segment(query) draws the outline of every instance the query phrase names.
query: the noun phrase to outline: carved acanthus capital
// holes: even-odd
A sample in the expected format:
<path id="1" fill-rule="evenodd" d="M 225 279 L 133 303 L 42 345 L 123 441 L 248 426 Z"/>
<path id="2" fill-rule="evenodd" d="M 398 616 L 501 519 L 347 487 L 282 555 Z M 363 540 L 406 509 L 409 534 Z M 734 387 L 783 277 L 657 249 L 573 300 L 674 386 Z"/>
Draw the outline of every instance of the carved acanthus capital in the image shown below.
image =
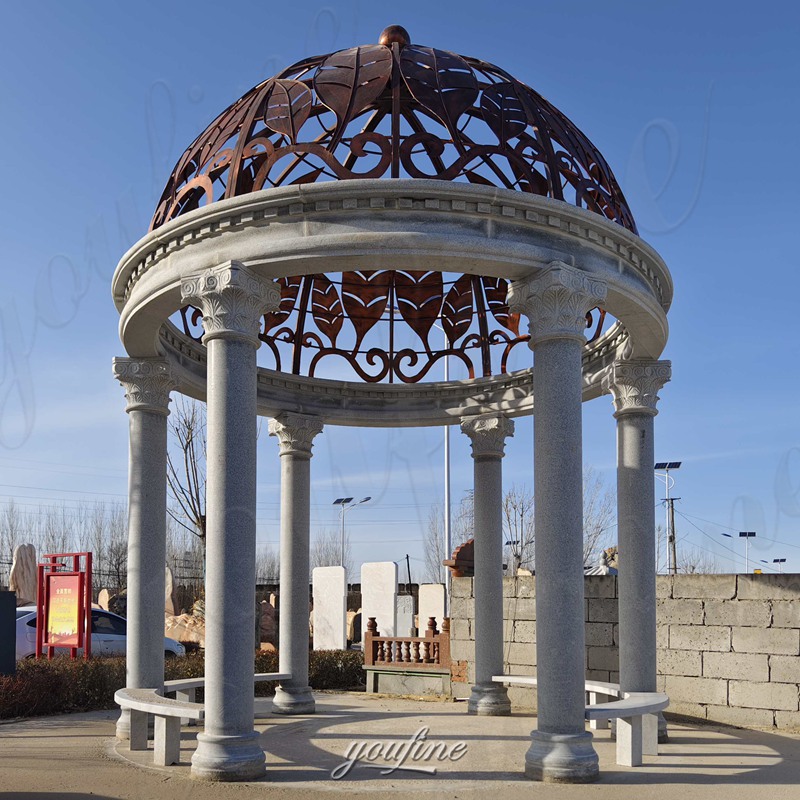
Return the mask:
<path id="1" fill-rule="evenodd" d="M 616 416 L 627 413 L 638 413 L 657 414 L 658 391 L 671 379 L 671 361 L 641 360 L 614 361 L 603 381 L 604 391 L 612 393 Z"/>
<path id="2" fill-rule="evenodd" d="M 280 302 L 280 289 L 277 284 L 256 274 L 240 263 L 232 261 L 184 279 L 181 285 L 181 303 L 193 305 L 201 310 L 204 330 L 204 342 L 216 337 L 237 338 L 244 339 L 258 345 L 261 320 L 264 314 L 278 309 Z"/>
<path id="3" fill-rule="evenodd" d="M 585 343 L 586 313 L 605 300 L 607 291 L 605 281 L 556 260 L 532 279 L 519 280 L 511 283 L 508 294 L 508 304 L 511 311 L 524 316 L 528 319 L 531 348 L 544 341 L 552 339 L 575 339 Z"/>
<path id="4" fill-rule="evenodd" d="M 146 411 L 168 415 L 171 390 L 175 388 L 176 383 L 171 374 L 169 363 L 164 359 L 155 359 L 114 358 L 112 363 L 114 376 L 124 388 L 128 405 L 126 411 Z"/>
<path id="5" fill-rule="evenodd" d="M 490 414 L 471 417 L 462 418 L 461 425 L 461 431 L 470 438 L 473 458 L 481 458 L 488 457 L 503 458 L 506 438 L 514 435 L 514 421 L 501 414 Z"/>
<path id="6" fill-rule="evenodd" d="M 278 438 L 281 456 L 288 455 L 311 457 L 313 440 L 323 429 L 323 423 L 319 418 L 285 411 L 269 421 L 269 435 Z"/>

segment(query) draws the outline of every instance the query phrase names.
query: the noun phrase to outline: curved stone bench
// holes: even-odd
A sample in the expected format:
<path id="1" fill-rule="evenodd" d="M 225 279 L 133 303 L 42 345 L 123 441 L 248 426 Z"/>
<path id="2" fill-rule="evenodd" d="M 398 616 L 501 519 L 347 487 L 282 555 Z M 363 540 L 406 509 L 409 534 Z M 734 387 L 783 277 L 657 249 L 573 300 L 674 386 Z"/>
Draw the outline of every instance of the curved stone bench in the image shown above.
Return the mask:
<path id="1" fill-rule="evenodd" d="M 204 716 L 204 706 L 200 704 L 162 697 L 156 689 L 119 689 L 113 697 L 119 706 L 130 710 L 130 738 L 129 747 L 131 751 L 147 750 L 147 733 L 148 715 L 154 715 L 154 764 L 161 766 L 168 766 L 178 762 L 180 758 L 180 737 L 181 719 L 203 720 Z"/>
<path id="2" fill-rule="evenodd" d="M 669 697 L 665 694 L 656 692 L 624 693 L 617 684 L 588 680 L 584 684 L 590 700 L 584 711 L 591 729 L 607 728 L 609 719 L 616 719 L 616 761 L 621 766 L 638 766 L 642 764 L 643 754 L 658 755 L 658 713 L 669 705 Z M 492 677 L 493 682 L 512 685 L 537 686 L 537 678 L 533 676 L 502 675 Z M 598 702 L 600 697 L 620 698 L 609 702 Z"/>
<path id="3" fill-rule="evenodd" d="M 154 715 L 154 763 L 159 766 L 169 766 L 180 761 L 180 729 L 182 724 L 192 725 L 204 718 L 204 705 L 195 702 L 196 689 L 205 686 L 205 677 L 178 679 L 165 682 L 165 693 L 175 692 L 176 699 L 164 697 L 156 689 L 119 689 L 113 698 L 119 706 L 130 710 L 130 750 L 148 750 L 148 715 Z M 259 682 L 288 680 L 292 676 L 287 673 L 254 673 L 254 684 Z"/>

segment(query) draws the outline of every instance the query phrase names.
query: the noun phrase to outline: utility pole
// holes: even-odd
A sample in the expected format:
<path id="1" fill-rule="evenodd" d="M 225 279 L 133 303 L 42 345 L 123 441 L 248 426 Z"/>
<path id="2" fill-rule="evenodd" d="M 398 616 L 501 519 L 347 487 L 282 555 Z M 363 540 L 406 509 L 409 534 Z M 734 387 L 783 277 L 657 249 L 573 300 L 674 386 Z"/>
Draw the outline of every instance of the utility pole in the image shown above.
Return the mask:
<path id="1" fill-rule="evenodd" d="M 671 479 L 669 474 L 670 470 L 674 470 L 680 468 L 682 462 L 674 462 L 659 462 L 655 464 L 655 470 L 664 470 L 664 474 L 656 473 L 658 477 L 664 479 L 666 488 L 666 496 L 665 500 L 666 510 L 667 537 L 668 559 L 669 563 L 668 572 L 673 575 L 677 574 L 677 562 L 675 532 L 674 515 L 674 501 L 681 498 L 670 498 L 670 491 L 675 479 Z"/>
<path id="2" fill-rule="evenodd" d="M 411 575 L 410 570 L 410 561 L 409 554 L 406 554 L 407 572 L 408 581 L 407 588 L 408 594 L 412 593 Z"/>
<path id="3" fill-rule="evenodd" d="M 677 574 L 677 563 L 676 540 L 674 510 L 674 501 L 682 499 L 679 497 L 666 498 L 669 517 L 668 537 L 669 557 L 669 573 L 673 575 Z"/>

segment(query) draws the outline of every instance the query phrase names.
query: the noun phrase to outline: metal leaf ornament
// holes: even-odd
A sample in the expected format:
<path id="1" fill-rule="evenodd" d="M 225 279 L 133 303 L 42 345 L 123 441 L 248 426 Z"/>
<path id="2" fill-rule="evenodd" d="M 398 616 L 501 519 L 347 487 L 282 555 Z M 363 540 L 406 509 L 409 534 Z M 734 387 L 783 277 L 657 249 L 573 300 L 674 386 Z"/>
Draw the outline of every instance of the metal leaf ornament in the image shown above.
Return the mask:
<path id="1" fill-rule="evenodd" d="M 297 142 L 297 135 L 299 130 L 308 118 L 312 109 L 313 97 L 311 92 L 305 84 L 300 81 L 284 79 L 276 79 L 268 100 L 264 120 L 265 124 L 272 130 L 287 137 L 293 144 Z"/>
<path id="2" fill-rule="evenodd" d="M 465 60 L 455 54 L 427 47 L 407 45 L 401 52 L 400 61 L 400 68 L 409 90 L 420 104 L 439 118 L 455 138 L 455 134 L 458 118 L 475 102 L 479 91 L 477 78 Z"/>
<path id="3" fill-rule="evenodd" d="M 276 311 L 270 312 L 264 315 L 264 331 L 268 332 L 272 329 L 285 322 L 291 314 L 294 308 L 302 281 L 302 277 L 283 277 L 277 281 L 281 291 L 281 296 L 279 307 Z"/>
<path id="4" fill-rule="evenodd" d="M 527 126 L 527 114 L 522 102 L 511 83 L 506 82 L 491 85 L 485 88 L 481 96 L 480 106 L 483 117 L 487 124 L 497 136 L 500 142 L 504 143 L 523 132 Z"/>
<path id="5" fill-rule="evenodd" d="M 314 77 L 314 86 L 320 100 L 335 113 L 338 121 L 337 130 L 333 137 L 333 145 L 338 142 L 348 122 L 369 106 L 382 94 L 390 79 L 392 70 L 392 53 L 387 47 L 378 45 L 359 47 L 341 51 L 331 55 L 319 66 Z"/>
<path id="6" fill-rule="evenodd" d="M 325 274 L 315 274 L 313 278 L 313 289 L 311 299 L 311 309 L 314 320 L 321 333 L 329 339 L 333 347 L 336 343 L 336 339 L 342 327 L 344 316 L 343 308 L 335 286 Z"/>
<path id="7" fill-rule="evenodd" d="M 392 275 L 391 271 L 353 271 L 342 273 L 342 301 L 344 308 L 356 331 L 356 343 L 354 349 L 358 349 L 365 335 L 380 319 L 387 305 Z"/>
<path id="8" fill-rule="evenodd" d="M 519 314 L 510 313 L 507 301 L 507 296 L 509 283 L 506 279 L 495 277 L 483 277 L 482 281 L 488 308 L 498 323 L 510 331 L 516 336 L 519 336 Z"/>
<path id="9" fill-rule="evenodd" d="M 442 310 L 442 326 L 451 346 L 467 332 L 472 322 L 474 303 L 474 295 L 471 275 L 464 274 L 451 287 L 445 298 Z"/>
<path id="10" fill-rule="evenodd" d="M 427 348 L 430 329 L 438 317 L 443 295 L 443 278 L 441 272 L 411 271 L 396 272 L 395 281 L 395 292 L 399 309 L 404 320 L 420 338 Z"/>

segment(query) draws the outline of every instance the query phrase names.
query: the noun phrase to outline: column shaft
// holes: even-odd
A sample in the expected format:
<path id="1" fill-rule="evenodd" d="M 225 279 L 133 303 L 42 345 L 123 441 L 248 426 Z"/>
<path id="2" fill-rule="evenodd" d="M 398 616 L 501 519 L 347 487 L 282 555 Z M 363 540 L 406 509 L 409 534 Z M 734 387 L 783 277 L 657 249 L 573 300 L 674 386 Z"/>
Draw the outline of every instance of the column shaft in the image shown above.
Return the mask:
<path id="1" fill-rule="evenodd" d="M 474 597 L 475 619 L 475 680 L 468 703 L 468 713 L 483 715 L 506 715 L 510 713 L 510 704 L 506 687 L 492 681 L 492 676 L 504 674 L 503 646 L 503 574 L 502 570 L 503 546 L 502 503 L 503 499 L 502 466 L 505 438 L 513 435 L 514 423 L 503 416 L 494 414 L 462 419 L 461 430 L 470 437 L 474 464 L 473 511 L 474 521 Z"/>
<path id="2" fill-rule="evenodd" d="M 277 713 L 290 714 L 314 713 L 315 703 L 309 685 L 309 623 L 310 613 L 309 590 L 310 554 L 310 460 L 293 454 L 281 455 L 280 605 L 279 636 L 279 670 L 291 674 L 291 680 L 280 682 L 272 709 Z"/>
<path id="3" fill-rule="evenodd" d="M 215 338 L 208 342 L 207 428 L 208 432 L 207 457 L 206 675 L 205 694 L 206 720 L 204 733 L 197 740 L 211 743 L 231 737 L 241 741 L 243 767 L 247 777 L 262 772 L 264 759 L 253 728 L 254 698 L 253 688 L 255 611 L 254 605 L 256 520 L 256 351 L 251 343 L 235 339 Z M 224 764 L 215 765 L 212 753 L 193 759 L 193 771 L 204 777 L 216 777 L 217 767 L 229 776 L 236 771 L 235 758 L 227 741 Z M 261 770 L 253 761 L 258 758 L 260 752 Z"/>
<path id="4" fill-rule="evenodd" d="M 281 531 L 279 631 L 279 655 L 280 671 L 291 675 L 290 679 L 283 681 L 277 689 L 273 703 L 273 712 L 283 714 L 314 714 L 315 704 L 308 680 L 309 664 L 309 632 L 310 516 L 310 463 L 313 439 L 324 428 L 318 419 L 292 413 L 281 413 L 270 421 L 270 435 L 278 438 L 280 447 L 281 473 Z"/>
<path id="5" fill-rule="evenodd" d="M 623 691 L 647 692 L 656 690 L 655 496 L 653 475 L 654 453 L 653 429 L 654 421 L 652 414 L 628 414 L 620 415 L 617 424 L 617 488 L 619 571 L 618 579 L 619 599 L 619 634 L 620 686 Z"/>
<path id="6" fill-rule="evenodd" d="M 538 731 L 555 734 L 583 734 L 585 725 L 584 708 L 585 658 L 582 481 L 581 345 L 579 341 L 560 339 L 540 343 L 536 346 L 533 379 L 535 404 L 534 419 L 536 619 L 537 625 Z"/>
<path id="7" fill-rule="evenodd" d="M 128 503 L 127 614 L 126 681 L 128 688 L 148 688 L 163 689 L 164 673 L 164 604 L 153 599 L 165 597 L 166 534 L 166 489 L 167 417 L 163 414 L 134 410 L 129 413 L 130 442 Z"/>

